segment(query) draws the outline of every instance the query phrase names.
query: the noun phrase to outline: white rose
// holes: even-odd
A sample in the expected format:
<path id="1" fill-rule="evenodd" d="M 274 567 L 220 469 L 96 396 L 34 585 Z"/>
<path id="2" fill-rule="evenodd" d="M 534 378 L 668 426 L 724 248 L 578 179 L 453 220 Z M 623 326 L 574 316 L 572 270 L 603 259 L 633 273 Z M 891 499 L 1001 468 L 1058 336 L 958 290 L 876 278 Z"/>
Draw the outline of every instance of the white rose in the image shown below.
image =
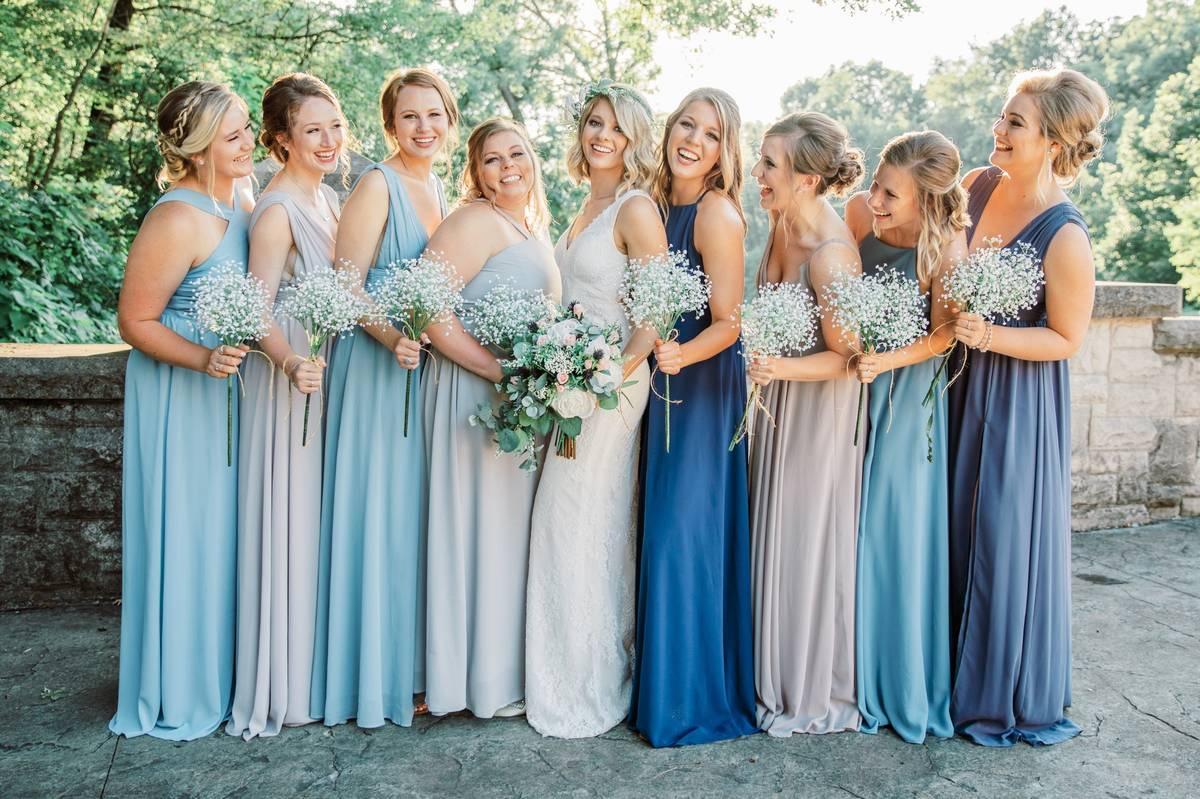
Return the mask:
<path id="1" fill-rule="evenodd" d="M 574 335 L 576 331 L 576 323 L 574 319 L 567 319 L 559 322 L 550 327 L 545 333 L 555 345 L 564 346 L 568 337 Z"/>
<path id="2" fill-rule="evenodd" d="M 568 389 L 559 393 L 550 403 L 551 408 L 562 418 L 576 418 L 587 419 L 594 411 L 596 406 L 593 395 L 580 389 Z"/>
<path id="3" fill-rule="evenodd" d="M 610 345 L 601 337 L 597 337 L 588 342 L 587 349 L 587 353 L 598 359 L 602 359 L 608 357 L 611 353 Z"/>
<path id="4" fill-rule="evenodd" d="M 597 394 L 606 394 L 615 390 L 619 387 L 622 374 L 620 365 L 613 363 L 607 369 L 595 371 L 589 381 L 589 387 Z"/>

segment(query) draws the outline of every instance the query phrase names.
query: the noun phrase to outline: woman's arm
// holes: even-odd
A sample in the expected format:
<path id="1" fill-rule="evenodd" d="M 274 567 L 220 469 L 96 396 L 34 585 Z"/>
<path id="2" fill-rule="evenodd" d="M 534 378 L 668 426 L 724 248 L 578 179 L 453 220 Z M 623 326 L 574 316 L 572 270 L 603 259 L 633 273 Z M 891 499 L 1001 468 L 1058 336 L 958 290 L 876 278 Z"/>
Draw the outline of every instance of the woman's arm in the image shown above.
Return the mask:
<path id="1" fill-rule="evenodd" d="M 657 206 L 647 197 L 638 196 L 627 200 L 618 211 L 614 228 L 615 240 L 614 244 L 632 260 L 647 258 L 665 253 L 668 246 L 664 226 Z M 649 355 L 653 348 L 656 335 L 654 331 L 643 328 L 634 328 L 629 339 L 625 344 L 623 352 L 624 357 L 623 368 L 624 376 L 628 377 Z"/>
<path id="2" fill-rule="evenodd" d="M 740 330 L 740 322 L 737 315 L 744 294 L 744 225 L 732 203 L 722 195 L 710 194 L 700 203 L 694 230 L 695 244 L 703 259 L 705 272 L 713 285 L 709 305 L 712 321 L 708 327 L 686 343 L 655 341 L 656 366 L 665 374 L 675 374 L 685 367 L 711 358 L 729 347 L 737 340 Z"/>
<path id="3" fill-rule="evenodd" d="M 497 234 L 493 211 L 482 205 L 468 205 L 455 210 L 440 224 L 427 246 L 426 253 L 433 253 L 451 264 L 465 285 L 477 276 L 487 259 L 505 245 Z M 465 329 L 457 316 L 429 326 L 428 339 L 434 348 L 465 369 L 493 383 L 499 382 L 504 376 L 498 359 Z"/>
<path id="4" fill-rule="evenodd" d="M 997 324 L 985 325 L 981 317 L 975 314 L 958 313 L 954 328 L 955 336 L 972 348 L 977 348 L 987 340 L 987 327 L 992 328 L 988 350 L 1019 359 L 1033 361 L 1055 361 L 1069 359 L 1081 346 L 1089 325 L 1094 302 L 1095 272 L 1090 241 L 1085 231 L 1076 224 L 1067 224 L 1060 229 L 1047 249 L 1044 261 L 1047 327 L 1007 327 Z"/>
<path id="5" fill-rule="evenodd" d="M 358 287 L 364 286 L 367 273 L 374 262 L 387 220 L 389 198 L 385 176 L 377 169 L 373 169 L 363 175 L 348 198 L 341 215 L 335 244 L 334 265 L 337 270 L 353 270 Z M 362 328 L 390 351 L 394 351 L 400 334 L 394 326 L 375 324 L 369 319 L 362 319 Z"/>
<path id="6" fill-rule="evenodd" d="M 225 377 L 235 372 L 248 348 L 219 346 L 211 349 L 190 341 L 163 325 L 160 319 L 167 304 L 199 256 L 189 244 L 196 241 L 197 223 L 207 216 L 183 203 L 167 202 L 151 210 L 130 247 L 123 283 L 118 302 L 118 327 L 123 340 L 155 360 L 209 374 L 214 377 Z"/>
<path id="7" fill-rule="evenodd" d="M 266 209 L 256 221 L 250 235 L 249 272 L 264 282 L 268 295 L 268 307 L 274 307 L 280 282 L 293 248 L 293 237 L 286 207 L 278 203 Z M 309 361 L 307 351 L 302 354 L 295 352 L 273 313 L 270 319 L 270 334 L 257 343 L 276 366 L 280 367 L 299 391 L 306 394 L 317 391 L 320 387 L 324 361 L 319 358 L 317 362 Z"/>

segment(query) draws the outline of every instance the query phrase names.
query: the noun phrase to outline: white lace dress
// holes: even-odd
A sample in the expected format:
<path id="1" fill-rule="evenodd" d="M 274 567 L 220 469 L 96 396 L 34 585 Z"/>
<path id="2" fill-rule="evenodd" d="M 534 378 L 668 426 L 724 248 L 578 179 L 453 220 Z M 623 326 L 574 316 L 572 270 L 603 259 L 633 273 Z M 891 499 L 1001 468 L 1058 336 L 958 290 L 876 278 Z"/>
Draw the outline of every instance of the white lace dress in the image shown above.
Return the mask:
<path id="1" fill-rule="evenodd" d="M 634 631 L 636 492 L 640 424 L 649 394 L 649 368 L 644 362 L 633 375 L 618 411 L 597 411 L 584 422 L 575 460 L 559 457 L 549 446 L 534 504 L 531 533 L 526 622 L 526 694 L 528 722 L 542 735 L 566 738 L 592 737 L 611 729 L 627 715 L 630 701 Z M 630 330 L 617 297 L 627 258 L 614 246 L 613 227 L 620 206 L 634 196 L 648 196 L 635 190 L 621 195 L 568 244 L 565 233 L 554 251 L 562 275 L 563 301 L 581 301 L 588 317 L 621 324 L 624 337 Z"/>

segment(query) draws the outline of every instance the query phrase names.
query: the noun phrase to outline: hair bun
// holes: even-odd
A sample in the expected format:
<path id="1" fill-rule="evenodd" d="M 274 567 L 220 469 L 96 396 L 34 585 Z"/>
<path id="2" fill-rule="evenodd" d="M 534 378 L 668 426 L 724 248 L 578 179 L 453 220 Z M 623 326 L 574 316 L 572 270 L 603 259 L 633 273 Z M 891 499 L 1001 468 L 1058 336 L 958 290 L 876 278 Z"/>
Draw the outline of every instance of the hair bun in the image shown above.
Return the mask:
<path id="1" fill-rule="evenodd" d="M 828 187 L 828 193 L 836 197 L 845 196 L 860 184 L 865 173 L 864 154 L 860 148 L 848 147 L 837 164 L 833 177 L 827 179 Z"/>

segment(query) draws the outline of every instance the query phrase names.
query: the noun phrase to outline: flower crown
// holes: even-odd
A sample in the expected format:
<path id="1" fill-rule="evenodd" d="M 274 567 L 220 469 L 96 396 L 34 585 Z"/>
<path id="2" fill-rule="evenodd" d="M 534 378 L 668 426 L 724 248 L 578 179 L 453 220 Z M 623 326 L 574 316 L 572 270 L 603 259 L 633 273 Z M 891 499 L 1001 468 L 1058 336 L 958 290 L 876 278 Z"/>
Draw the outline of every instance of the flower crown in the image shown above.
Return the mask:
<path id="1" fill-rule="evenodd" d="M 576 95 L 566 97 L 564 101 L 564 109 L 568 120 L 576 126 L 580 124 L 583 110 L 589 103 L 598 97 L 604 97 L 612 99 L 621 98 L 632 99 L 640 105 L 653 117 L 653 112 L 645 99 L 639 92 L 605 77 L 604 79 L 590 82 L 584 85 Z"/>

